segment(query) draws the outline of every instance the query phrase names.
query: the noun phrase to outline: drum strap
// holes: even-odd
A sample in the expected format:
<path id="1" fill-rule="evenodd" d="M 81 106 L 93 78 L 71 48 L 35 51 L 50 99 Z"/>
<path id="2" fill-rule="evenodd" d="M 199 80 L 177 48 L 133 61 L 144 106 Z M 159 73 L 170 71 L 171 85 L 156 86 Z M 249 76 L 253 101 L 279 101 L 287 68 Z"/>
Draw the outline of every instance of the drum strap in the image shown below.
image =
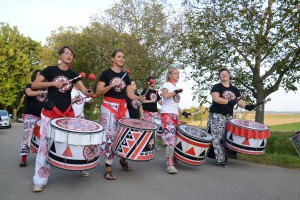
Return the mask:
<path id="1" fill-rule="evenodd" d="M 177 127 L 178 125 L 178 121 L 174 120 L 171 115 L 170 115 L 166 113 L 163 113 L 161 114 L 162 118 L 162 127 L 165 128 L 166 128 L 167 117 L 169 117 Z"/>
<path id="2" fill-rule="evenodd" d="M 153 116 L 153 114 L 151 112 L 144 110 L 144 113 L 148 114 L 149 116 Z"/>
<path id="3" fill-rule="evenodd" d="M 104 97 L 104 100 L 108 102 L 114 103 L 118 103 L 119 105 L 119 106 L 118 110 L 113 109 L 108 103 L 104 102 L 102 103 L 102 107 L 103 106 L 113 113 L 116 117 L 118 119 L 120 119 L 126 117 L 126 115 L 127 109 L 125 105 L 126 105 L 126 100 L 124 99 L 119 99 L 108 97 Z"/>

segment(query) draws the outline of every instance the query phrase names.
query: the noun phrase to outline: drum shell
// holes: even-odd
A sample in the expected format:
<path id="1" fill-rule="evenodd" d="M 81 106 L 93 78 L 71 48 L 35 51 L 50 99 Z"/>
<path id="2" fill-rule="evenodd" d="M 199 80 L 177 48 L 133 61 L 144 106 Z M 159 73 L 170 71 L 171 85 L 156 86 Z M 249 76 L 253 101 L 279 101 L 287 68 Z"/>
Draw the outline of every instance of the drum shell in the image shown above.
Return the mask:
<path id="1" fill-rule="evenodd" d="M 41 120 L 38 120 L 34 125 L 33 132 L 30 142 L 30 149 L 35 153 L 37 153 L 39 148 L 40 140 L 40 132 Z"/>
<path id="2" fill-rule="evenodd" d="M 118 127 L 117 136 L 114 142 L 114 151 L 117 156 L 130 160 L 137 161 L 147 161 L 153 159 L 155 151 L 155 134 L 157 127 L 154 123 L 148 122 L 136 119 L 121 119 L 117 121 Z M 150 128 L 144 127 L 135 127 L 128 125 L 133 122 L 138 124 L 149 125 Z"/>
<path id="3" fill-rule="evenodd" d="M 71 170 L 87 170 L 95 167 L 99 164 L 100 144 L 104 142 L 104 133 L 103 129 L 101 125 L 90 121 L 85 119 L 71 118 L 59 118 L 53 120 L 70 120 L 75 121 L 80 120 L 80 123 L 94 123 L 99 126 L 98 130 L 89 132 L 85 131 L 80 133 L 80 130 L 66 130 L 59 127 L 55 125 L 55 121 L 51 120 L 51 122 L 47 128 L 48 129 L 47 134 L 48 140 L 49 142 L 47 159 L 50 164 L 54 166 L 62 169 Z"/>
<path id="4" fill-rule="evenodd" d="M 154 115 L 153 120 L 158 127 L 157 132 L 156 131 L 157 136 L 161 137 L 162 133 L 162 125 L 161 118 L 157 116 L 155 116 Z"/>
<path id="5" fill-rule="evenodd" d="M 264 125 L 259 123 L 241 119 L 233 119 L 231 120 L 230 120 L 226 127 L 227 131 L 226 136 L 226 147 L 237 152 L 246 154 L 251 155 L 263 155 L 265 152 L 265 150 L 267 142 L 267 137 L 263 136 L 259 136 L 261 135 L 265 135 L 260 133 L 269 133 L 269 129 L 268 127 Z M 258 135 L 256 137 L 248 136 L 246 136 L 251 134 L 241 134 L 241 132 L 251 132 L 253 136 L 254 135 Z M 258 126 L 256 127 L 250 127 L 251 123 L 254 126 Z"/>
<path id="6" fill-rule="evenodd" d="M 174 157 L 183 162 L 190 165 L 199 166 L 204 164 L 205 162 L 205 158 L 207 154 L 212 141 L 212 137 L 204 131 L 198 128 L 192 126 L 186 125 L 179 125 L 179 130 L 177 134 L 176 146 L 174 150 Z"/>

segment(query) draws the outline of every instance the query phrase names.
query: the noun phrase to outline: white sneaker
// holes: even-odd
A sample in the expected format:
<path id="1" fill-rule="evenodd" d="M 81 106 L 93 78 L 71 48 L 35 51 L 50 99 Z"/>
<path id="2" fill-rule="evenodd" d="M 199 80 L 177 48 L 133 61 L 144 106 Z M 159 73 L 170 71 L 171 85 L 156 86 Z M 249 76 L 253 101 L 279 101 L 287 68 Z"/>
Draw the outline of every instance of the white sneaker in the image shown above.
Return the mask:
<path id="1" fill-rule="evenodd" d="M 166 173 L 172 174 L 177 173 L 177 169 L 173 166 L 168 166 L 166 170 L 168 172 Z"/>
<path id="2" fill-rule="evenodd" d="M 33 188 L 33 192 L 41 192 L 43 189 L 44 185 L 35 184 Z"/>
<path id="3" fill-rule="evenodd" d="M 89 172 L 90 171 L 84 170 L 82 171 L 81 172 L 81 176 L 86 177 L 88 177 L 90 175 Z"/>

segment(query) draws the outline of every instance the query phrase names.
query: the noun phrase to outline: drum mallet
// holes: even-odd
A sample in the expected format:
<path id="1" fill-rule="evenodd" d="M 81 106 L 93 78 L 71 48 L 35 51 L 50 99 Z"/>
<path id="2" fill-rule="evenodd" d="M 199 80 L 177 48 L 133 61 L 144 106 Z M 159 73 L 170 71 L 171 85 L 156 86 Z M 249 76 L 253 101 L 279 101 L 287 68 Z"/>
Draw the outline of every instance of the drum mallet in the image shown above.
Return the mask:
<path id="1" fill-rule="evenodd" d="M 146 96 L 146 95 L 148 92 L 150 88 L 151 84 L 155 84 L 155 80 L 152 79 L 148 82 L 150 83 L 145 93 L 145 94 L 142 95 L 145 96 Z"/>
<path id="2" fill-rule="evenodd" d="M 88 91 L 88 93 L 91 93 L 92 91 L 92 84 L 93 82 L 96 78 L 95 74 L 91 73 L 90 75 L 89 73 L 88 80 L 90 81 Z"/>
<path id="3" fill-rule="evenodd" d="M 125 73 L 121 78 L 122 81 L 127 74 L 130 75 L 130 70 L 126 69 L 125 69 L 124 73 L 125 71 Z"/>
<path id="4" fill-rule="evenodd" d="M 254 105 L 256 107 L 260 105 L 268 102 L 269 101 L 271 101 L 271 98 L 268 98 Z"/>
<path id="5" fill-rule="evenodd" d="M 87 75 L 83 72 L 81 72 L 80 75 L 74 78 L 69 80 L 69 82 L 71 82 L 79 78 L 85 78 L 86 76 Z"/>
<path id="6" fill-rule="evenodd" d="M 72 102 L 72 104 L 76 103 L 87 98 L 91 98 L 87 96 L 81 99 L 75 100 L 77 101 Z M 95 95 L 94 93 L 92 96 L 93 99 L 97 97 L 96 93 Z"/>
<path id="7" fill-rule="evenodd" d="M 200 113 L 203 114 L 208 110 L 208 106 L 207 108 L 206 106 L 204 110 L 200 110 L 191 114 L 193 116 L 196 114 Z"/>

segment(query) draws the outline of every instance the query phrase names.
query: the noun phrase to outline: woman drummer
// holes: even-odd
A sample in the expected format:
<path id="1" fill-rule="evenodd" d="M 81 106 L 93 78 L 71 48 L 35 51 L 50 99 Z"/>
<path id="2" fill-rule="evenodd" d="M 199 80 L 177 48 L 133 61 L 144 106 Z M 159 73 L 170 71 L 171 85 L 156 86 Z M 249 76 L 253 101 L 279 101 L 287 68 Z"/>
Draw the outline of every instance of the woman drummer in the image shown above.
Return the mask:
<path id="1" fill-rule="evenodd" d="M 104 154 L 106 159 L 105 164 L 106 167 L 104 177 L 108 180 L 115 180 L 116 176 L 112 172 L 111 166 L 113 162 L 114 153 L 112 147 L 112 146 L 117 135 L 117 120 L 123 118 L 129 118 L 129 113 L 126 107 L 126 94 L 130 99 L 137 100 L 143 102 L 146 98 L 142 96 L 136 96 L 131 86 L 129 75 L 122 71 L 124 63 L 124 54 L 122 50 L 117 50 L 112 53 L 111 57 L 112 61 L 112 67 L 104 71 L 101 75 L 98 82 L 96 93 L 98 95 L 103 95 L 104 97 L 103 102 L 101 106 L 101 119 L 100 123 L 103 127 L 106 134 L 106 143 L 102 149 L 102 154 Z M 132 170 L 127 161 L 122 157 L 119 162 L 122 167 L 124 171 L 130 171 Z"/>
<path id="2" fill-rule="evenodd" d="M 179 113 L 186 117 L 190 117 L 192 115 L 184 111 L 178 106 L 181 97 L 179 93 L 181 93 L 183 89 L 179 89 L 176 85 L 179 79 L 179 72 L 177 68 L 173 67 L 169 69 L 169 70 L 166 76 L 166 82 L 161 86 L 162 94 L 162 105 L 161 109 L 162 127 L 162 139 L 165 146 L 166 144 L 166 149 L 167 167 L 166 171 L 170 174 L 173 174 L 177 172 L 177 170 L 174 166 L 174 149 L 176 144 L 176 140 L 179 122 Z"/>
<path id="3" fill-rule="evenodd" d="M 239 90 L 230 83 L 230 76 L 228 68 L 221 68 L 218 73 L 221 83 L 215 84 L 211 90 L 211 95 L 213 101 L 209 111 L 210 112 L 207 124 L 207 132 L 211 134 L 213 139 L 213 148 L 216 160 L 216 165 L 220 167 L 228 167 L 225 163 L 226 157 L 225 153 L 225 149 L 226 125 L 231 118 L 232 120 L 233 109 L 236 104 L 240 107 L 250 111 L 256 107 L 253 105 L 248 105 L 242 100 L 241 95 Z"/>
<path id="4" fill-rule="evenodd" d="M 26 160 L 26 159 L 30 152 L 30 150 L 28 146 L 28 140 L 30 140 L 30 133 L 32 133 L 36 123 L 41 117 L 41 110 L 43 109 L 45 102 L 47 98 L 47 90 L 35 90 L 31 89 L 31 84 L 28 84 L 25 89 L 24 94 L 25 92 L 25 103 L 26 101 L 25 109 L 23 117 L 24 129 L 24 133 L 22 138 L 21 147 L 21 151 L 20 155 L 21 157 L 21 161 L 19 165 L 20 167 L 24 167 L 27 165 Z M 40 73 L 42 71 L 38 69 L 33 72 L 31 78 L 31 82 L 33 82 L 38 76 Z"/>
<path id="5" fill-rule="evenodd" d="M 59 49 L 58 53 L 59 57 L 58 66 L 50 66 L 41 71 L 40 74 L 32 84 L 32 89 L 48 88 L 48 99 L 41 114 L 42 122 L 40 129 L 40 143 L 38 153 L 36 159 L 35 169 L 35 173 L 33 179 L 35 184 L 33 190 L 34 192 L 38 192 L 42 191 L 43 187 L 47 184 L 50 173 L 50 164 L 46 161 L 46 156 L 48 152 L 47 129 L 47 127 L 51 119 L 61 117 L 75 117 L 74 112 L 72 108 L 71 99 L 71 92 L 74 83 L 82 93 L 87 96 L 91 96 L 92 92 L 89 93 L 77 74 L 70 69 L 69 70 L 69 66 L 72 62 L 74 57 L 74 53 L 69 46 L 64 46 Z"/>

